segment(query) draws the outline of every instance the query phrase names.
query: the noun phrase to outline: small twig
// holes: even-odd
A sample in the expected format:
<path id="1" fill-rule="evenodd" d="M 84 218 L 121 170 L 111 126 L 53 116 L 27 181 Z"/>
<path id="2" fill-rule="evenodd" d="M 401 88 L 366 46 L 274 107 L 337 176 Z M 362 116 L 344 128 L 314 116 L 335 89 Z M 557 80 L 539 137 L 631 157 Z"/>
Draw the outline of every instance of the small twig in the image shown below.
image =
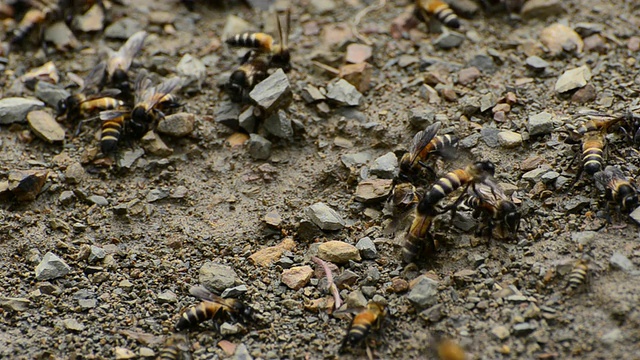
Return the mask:
<path id="1" fill-rule="evenodd" d="M 315 256 L 311 256 L 311 260 L 322 267 L 324 271 L 327 278 L 328 283 L 328 287 L 332 294 L 334 298 L 334 308 L 337 309 L 342 305 L 342 301 L 339 294 L 337 287 L 334 282 L 332 273 L 328 266 L 328 264 L 324 261 Z"/>
<path id="2" fill-rule="evenodd" d="M 340 74 L 340 70 L 336 68 L 330 66 L 319 62 L 314 60 L 312 60 L 312 63 L 316 66 L 324 70 L 332 73 L 336 75 Z"/>
<path id="3" fill-rule="evenodd" d="M 354 35 L 361 41 L 368 45 L 374 44 L 365 36 L 361 35 L 357 28 L 360 22 L 365 15 L 372 11 L 376 11 L 381 9 L 386 5 L 386 0 L 379 0 L 379 3 L 370 5 L 358 12 L 354 18 L 351 28 Z"/>

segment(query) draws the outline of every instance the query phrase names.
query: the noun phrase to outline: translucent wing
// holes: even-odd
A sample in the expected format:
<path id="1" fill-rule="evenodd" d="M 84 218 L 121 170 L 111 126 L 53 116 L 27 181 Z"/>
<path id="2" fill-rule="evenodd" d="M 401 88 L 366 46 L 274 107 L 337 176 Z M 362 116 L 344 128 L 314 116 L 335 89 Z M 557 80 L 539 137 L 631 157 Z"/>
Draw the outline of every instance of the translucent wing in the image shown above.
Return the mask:
<path id="1" fill-rule="evenodd" d="M 122 45 L 118 51 L 111 54 L 108 62 L 107 71 L 110 77 L 116 69 L 120 69 L 124 71 L 128 70 L 134 57 L 141 49 L 148 34 L 146 31 L 139 31 L 134 34 Z"/>
<path id="2" fill-rule="evenodd" d="M 150 87 L 145 90 L 142 94 L 139 103 L 144 103 L 147 105 L 147 109 L 151 109 L 167 95 L 177 88 L 181 83 L 181 77 L 174 77 L 164 81 L 156 87 Z"/>
<path id="3" fill-rule="evenodd" d="M 85 93 L 89 93 L 93 92 L 94 93 L 98 92 L 98 90 L 104 78 L 106 66 L 106 61 L 101 61 L 103 62 L 98 63 L 84 79 L 84 83 L 81 88 L 80 91 Z"/>
<path id="4" fill-rule="evenodd" d="M 204 287 L 199 285 L 197 286 L 193 286 L 189 289 L 189 293 L 193 296 L 197 297 L 203 300 L 215 302 L 226 305 L 225 300 L 219 296 L 212 293 Z"/>
<path id="5" fill-rule="evenodd" d="M 412 141 L 410 150 L 411 158 L 411 165 L 413 166 L 419 155 L 421 150 L 428 145 L 440 129 L 441 123 L 437 122 L 427 127 L 425 130 L 424 130 L 417 133 L 414 137 Z"/>
<path id="6" fill-rule="evenodd" d="M 130 114 L 130 110 L 126 109 L 119 109 L 117 110 L 109 110 L 101 111 L 99 115 L 100 120 L 105 121 L 107 121 L 115 119 L 124 116 L 129 116 Z"/>
<path id="7" fill-rule="evenodd" d="M 510 201 L 502 189 L 494 182 L 490 180 L 485 180 L 485 181 L 474 186 L 469 187 L 468 192 L 471 196 L 476 196 L 482 201 L 489 204 L 494 207 L 498 207 L 500 201 Z"/>

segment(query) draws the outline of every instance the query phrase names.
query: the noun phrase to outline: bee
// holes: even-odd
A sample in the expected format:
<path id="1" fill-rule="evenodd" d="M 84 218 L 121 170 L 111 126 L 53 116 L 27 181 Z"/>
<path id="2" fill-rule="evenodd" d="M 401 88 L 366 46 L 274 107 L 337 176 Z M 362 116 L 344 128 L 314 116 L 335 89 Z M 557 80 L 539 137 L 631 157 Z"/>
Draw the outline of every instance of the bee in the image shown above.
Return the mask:
<path id="1" fill-rule="evenodd" d="M 188 334 L 184 333 L 176 333 L 169 336 L 166 340 L 164 346 L 159 353 L 158 360 L 191 360 L 192 358 L 189 349 L 189 343 Z"/>
<path id="2" fill-rule="evenodd" d="M 369 335 L 373 331 L 380 331 L 385 318 L 387 314 L 387 310 L 385 305 L 381 303 L 372 301 L 368 303 L 367 307 L 363 309 L 354 309 L 350 310 L 358 312 L 352 320 L 347 330 L 347 333 L 342 342 L 339 353 L 345 352 L 348 347 L 353 347 L 361 344 Z"/>
<path id="3" fill-rule="evenodd" d="M 146 31 L 139 31 L 134 34 L 116 51 L 109 49 L 109 57 L 106 68 L 107 83 L 121 90 L 125 94 L 130 94 L 130 89 L 129 78 L 127 72 L 130 67 L 134 57 L 141 49 L 148 34 Z"/>
<path id="4" fill-rule="evenodd" d="M 419 174 L 422 168 L 428 168 L 425 162 L 431 154 L 436 154 L 445 155 L 447 149 L 454 149 L 458 143 L 458 138 L 451 135 L 435 136 L 440 128 L 441 123 L 437 122 L 427 127 L 424 131 L 417 132 L 412 141 L 409 152 L 404 154 L 400 161 L 398 178 L 403 181 L 411 181 L 415 179 L 415 175 Z"/>
<path id="5" fill-rule="evenodd" d="M 227 93 L 229 94 L 231 101 L 238 103 L 247 102 L 249 93 L 256 85 L 267 77 L 268 63 L 260 57 L 249 57 L 240 67 L 233 72 L 224 88 Z"/>
<path id="6" fill-rule="evenodd" d="M 279 16 L 277 16 L 277 21 L 280 43 L 275 46 L 273 36 L 263 33 L 250 33 L 238 34 L 226 40 L 226 43 L 231 46 L 250 48 L 257 52 L 269 55 L 268 68 L 281 68 L 287 73 L 291 68 L 291 55 L 288 46 L 288 37 L 290 26 L 290 13 L 288 10 L 286 15 L 287 29 L 287 35 L 283 37 L 283 32 Z"/>
<path id="7" fill-rule="evenodd" d="M 45 0 L 40 0 L 38 1 L 33 1 L 29 3 L 32 7 L 26 11 L 17 26 L 13 32 L 13 36 L 11 40 L 11 44 L 20 44 L 35 27 L 41 24 L 50 17 L 61 11 L 58 3 Z"/>
<path id="8" fill-rule="evenodd" d="M 584 170 L 589 175 L 593 175 L 603 169 L 604 165 L 604 150 L 606 143 L 605 136 L 613 126 L 619 123 L 624 118 L 621 116 L 611 116 L 604 114 L 594 112 L 590 112 L 586 114 L 596 118 L 587 121 L 577 128 L 575 132 L 577 136 L 581 136 L 582 165 L 578 172 L 572 185 L 574 186 Z"/>
<path id="9" fill-rule="evenodd" d="M 495 165 L 490 161 L 480 161 L 467 166 L 465 169 L 457 169 L 448 173 L 437 181 L 420 201 L 417 208 L 420 213 L 429 214 L 437 214 L 435 205 L 454 191 L 462 186 L 469 186 L 473 184 L 475 190 L 475 185 L 494 175 L 495 171 Z M 459 204 L 465 194 L 462 194 L 451 207 L 452 209 Z"/>
<path id="10" fill-rule="evenodd" d="M 519 228 L 521 216 L 515 204 L 511 201 L 497 184 L 488 185 L 488 179 L 484 182 L 476 185 L 476 189 L 468 189 L 465 204 L 473 210 L 472 216 L 486 222 L 486 226 L 490 238 L 493 233 L 494 226 L 498 225 L 500 230 L 501 238 L 511 238 L 515 236 Z"/>
<path id="11" fill-rule="evenodd" d="M 102 122 L 101 141 L 101 149 L 103 154 L 112 154 L 116 149 L 126 124 L 130 119 L 131 113 L 128 111 L 120 111 L 116 110 L 115 112 L 109 111 L 104 111 L 100 113 L 100 119 L 104 121 Z"/>
<path id="12" fill-rule="evenodd" d="M 73 121 L 99 111 L 118 108 L 125 104 L 114 97 L 120 94 L 120 90 L 114 89 L 107 89 L 97 92 L 98 85 L 102 78 L 105 70 L 106 62 L 101 62 L 90 72 L 84 80 L 84 83 L 79 92 L 59 101 L 57 105 L 57 113 L 58 117 L 66 116 L 66 118 Z"/>
<path id="13" fill-rule="evenodd" d="M 638 207 L 639 204 L 637 190 L 633 184 L 627 179 L 618 167 L 608 166 L 604 170 L 594 174 L 595 183 L 597 188 L 605 193 L 605 199 L 609 202 L 614 202 L 619 206 L 621 211 L 628 212 Z"/>
<path id="14" fill-rule="evenodd" d="M 588 267 L 589 261 L 584 255 L 583 258 L 579 260 L 574 264 L 572 269 L 569 274 L 569 278 L 567 286 L 568 291 L 573 292 L 579 287 L 587 281 L 589 269 Z"/>
<path id="15" fill-rule="evenodd" d="M 430 17 L 434 17 L 448 27 L 454 29 L 460 28 L 460 21 L 457 15 L 453 11 L 448 4 L 441 0 L 416 0 L 416 10 L 420 17 L 425 21 Z"/>
<path id="16" fill-rule="evenodd" d="M 252 314 L 252 308 L 246 305 L 239 300 L 231 298 L 222 298 L 210 292 L 205 288 L 201 286 L 195 286 L 190 289 L 190 294 L 204 300 L 197 305 L 190 308 L 183 312 L 175 327 L 176 331 L 181 331 L 197 325 L 207 320 L 213 320 L 216 327 L 221 323 L 226 321 L 239 322 L 243 323 L 249 320 Z"/>
<path id="17" fill-rule="evenodd" d="M 402 248 L 403 261 L 406 263 L 412 263 L 419 255 L 424 253 L 429 254 L 433 253 L 436 249 L 436 245 L 432 236 L 429 232 L 429 229 L 434 218 L 434 216 L 421 211 L 419 204 L 415 209 L 415 213 L 413 221 L 405 236 Z"/>
<path id="18" fill-rule="evenodd" d="M 462 348 L 458 343 L 451 339 L 443 339 L 439 341 L 436 347 L 439 359 L 442 360 L 464 360 L 467 358 L 465 352 Z"/>

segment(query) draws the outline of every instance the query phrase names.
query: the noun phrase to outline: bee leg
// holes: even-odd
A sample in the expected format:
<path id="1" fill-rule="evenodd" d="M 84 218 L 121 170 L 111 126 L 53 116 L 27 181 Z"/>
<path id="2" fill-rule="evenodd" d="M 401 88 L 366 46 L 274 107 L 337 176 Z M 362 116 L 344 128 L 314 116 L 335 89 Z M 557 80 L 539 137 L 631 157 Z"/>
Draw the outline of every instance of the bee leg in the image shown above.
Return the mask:
<path id="1" fill-rule="evenodd" d="M 246 54 L 241 57 L 240 61 L 240 65 L 243 65 L 249 62 L 253 54 L 253 51 L 248 51 Z"/>
<path id="2" fill-rule="evenodd" d="M 569 188 L 570 189 L 574 188 L 576 184 L 579 180 L 581 177 L 583 170 L 583 166 L 581 165 L 573 181 L 570 183 Z"/>

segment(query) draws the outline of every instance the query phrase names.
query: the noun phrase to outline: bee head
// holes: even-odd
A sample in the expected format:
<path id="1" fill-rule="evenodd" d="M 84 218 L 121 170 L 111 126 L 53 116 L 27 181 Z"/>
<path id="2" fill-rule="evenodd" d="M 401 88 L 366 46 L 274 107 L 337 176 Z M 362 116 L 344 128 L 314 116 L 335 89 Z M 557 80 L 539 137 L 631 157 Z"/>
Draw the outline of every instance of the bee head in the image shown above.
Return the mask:
<path id="1" fill-rule="evenodd" d="M 521 216 L 516 207 L 515 204 L 510 201 L 503 201 L 501 204 L 501 210 L 504 215 L 504 223 L 510 232 L 514 234 L 518 231 L 521 218 Z"/>
<path id="2" fill-rule="evenodd" d="M 246 323 L 252 318 L 253 314 L 253 309 L 249 306 L 245 305 L 242 301 L 235 299 L 226 299 L 226 303 L 229 308 L 231 313 L 235 315 L 239 316 L 239 320 L 244 323 Z"/>
<path id="3" fill-rule="evenodd" d="M 584 166 L 584 170 L 587 174 L 592 175 L 602 170 L 602 165 L 600 162 L 594 161 L 588 161 Z"/>
<path id="4" fill-rule="evenodd" d="M 132 120 L 139 123 L 144 123 L 148 122 L 148 115 L 145 109 L 144 108 L 139 106 L 134 109 L 131 114 Z"/>
<path id="5" fill-rule="evenodd" d="M 68 108 L 66 99 L 62 99 L 58 101 L 57 106 L 57 115 L 60 116 L 66 113 Z"/>
<path id="6" fill-rule="evenodd" d="M 116 69 L 113 74 L 112 79 L 112 83 L 118 88 L 122 90 L 123 90 L 123 88 L 129 89 L 129 84 L 128 80 L 129 80 L 127 73 L 121 69 Z"/>
<path id="7" fill-rule="evenodd" d="M 495 165 L 490 161 L 480 161 L 473 164 L 473 170 L 479 175 L 490 176 L 494 176 L 495 174 Z"/>
<path id="8" fill-rule="evenodd" d="M 628 185 L 624 185 L 619 188 L 619 195 L 622 200 L 621 204 L 622 210 L 626 211 L 630 211 L 638 207 L 639 203 L 638 196 L 636 190 L 632 186 Z"/>
<path id="9" fill-rule="evenodd" d="M 285 73 L 291 70 L 291 64 L 290 62 L 291 58 L 290 51 L 287 49 L 278 48 L 272 56 L 270 60 L 270 66 L 275 67 L 282 68 Z"/>

